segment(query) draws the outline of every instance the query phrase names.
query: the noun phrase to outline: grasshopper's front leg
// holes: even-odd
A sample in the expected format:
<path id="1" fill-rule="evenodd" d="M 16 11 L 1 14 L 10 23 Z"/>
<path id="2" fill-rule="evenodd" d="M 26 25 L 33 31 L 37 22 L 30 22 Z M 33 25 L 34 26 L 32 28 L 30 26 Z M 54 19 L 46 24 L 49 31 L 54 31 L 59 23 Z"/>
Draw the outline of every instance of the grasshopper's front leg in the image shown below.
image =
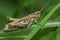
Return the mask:
<path id="1" fill-rule="evenodd" d="M 17 20 L 18 19 L 14 18 L 7 16 L 7 18 L 8 20 L 13 21 Z"/>
<path id="2" fill-rule="evenodd" d="M 40 24 L 39 24 L 36 19 L 35 21 L 34 19 L 35 23 L 36 23 L 41 26 L 44 26 Z"/>
<path id="3" fill-rule="evenodd" d="M 36 21 L 33 17 L 30 21 L 29 26 L 28 24 L 27 28 L 30 28 L 31 24 L 34 22 L 40 25 L 37 21 L 37 19 Z"/>

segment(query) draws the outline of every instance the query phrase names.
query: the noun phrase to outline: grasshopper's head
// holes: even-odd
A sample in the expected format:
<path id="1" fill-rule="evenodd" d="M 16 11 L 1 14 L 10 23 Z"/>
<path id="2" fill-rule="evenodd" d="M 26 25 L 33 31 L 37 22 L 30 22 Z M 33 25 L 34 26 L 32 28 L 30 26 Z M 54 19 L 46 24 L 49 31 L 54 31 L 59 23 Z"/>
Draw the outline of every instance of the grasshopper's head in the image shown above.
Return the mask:
<path id="1" fill-rule="evenodd" d="M 33 13 L 32 16 L 33 18 L 38 19 L 40 16 L 40 11 L 37 11 Z"/>
<path id="2" fill-rule="evenodd" d="M 40 16 L 40 11 L 37 11 L 32 14 L 35 16 L 41 17 Z"/>

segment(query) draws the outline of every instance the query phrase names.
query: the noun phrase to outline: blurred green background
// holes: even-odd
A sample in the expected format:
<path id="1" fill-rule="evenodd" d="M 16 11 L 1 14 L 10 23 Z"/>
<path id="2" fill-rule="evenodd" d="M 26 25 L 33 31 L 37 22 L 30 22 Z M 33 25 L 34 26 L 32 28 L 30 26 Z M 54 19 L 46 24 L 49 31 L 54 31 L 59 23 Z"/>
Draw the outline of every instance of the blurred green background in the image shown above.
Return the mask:
<path id="1" fill-rule="evenodd" d="M 26 16 L 36 11 L 41 10 L 42 8 L 44 8 L 43 11 L 42 10 L 40 14 L 41 14 L 41 16 L 38 21 L 39 21 L 39 23 L 41 24 L 40 22 L 45 18 L 46 21 L 45 21 L 45 23 L 43 21 L 42 24 L 44 25 L 45 24 L 48 22 L 48 23 L 50 22 L 51 23 L 51 22 L 55 22 L 57 26 L 55 26 L 54 25 L 50 27 L 49 28 L 47 27 L 47 28 L 41 28 L 41 30 L 39 28 L 41 34 L 38 35 L 36 36 L 36 35 L 33 36 L 33 37 L 31 36 L 30 37 L 32 37 L 32 38 L 30 38 L 30 39 L 28 38 L 29 40 L 60 40 L 60 0 L 0 0 L 0 40 L 24 40 L 25 39 L 25 37 L 20 37 L 20 36 L 26 36 L 29 35 L 30 31 L 26 29 L 23 30 L 16 30 L 17 31 L 5 32 L 2 30 L 9 21 L 9 20 L 7 20 L 7 18 L 5 17 L 10 16 L 10 17 L 14 17 L 14 18 L 22 18 L 22 17 Z M 50 16 L 50 17 L 46 15 L 49 14 L 50 11 L 52 13 L 53 12 L 52 16 Z M 54 9 L 54 7 L 58 6 L 57 9 L 55 9 L 56 11 L 52 11 L 52 9 Z M 36 27 L 38 27 L 38 24 L 34 24 L 32 25 L 33 28 L 33 25 L 35 25 Z M 45 5 L 47 5 L 45 8 L 44 7 Z M 34 34 L 38 34 L 38 30 L 37 33 Z M 19 37 L 16 37 L 16 36 L 19 36 Z M 37 36 L 38 36 L 38 39 L 37 39 Z M 46 18 L 49 17 L 48 19 Z M 58 24 L 56 23 L 59 22 Z M 44 16 L 47 16 L 47 17 Z M 59 26 L 58 25 L 59 24 Z M 52 11 L 52 12 L 51 11 Z M 54 26 L 54 27 L 53 26 Z M 38 28 L 37 28 L 38 29 Z M 34 30 L 34 29 L 33 29 Z M 33 31 L 32 31 L 33 32 Z M 32 35 L 32 34 L 31 34 Z M 29 37 L 29 36 L 28 36 Z M 26 40 L 27 40 L 27 39 Z"/>

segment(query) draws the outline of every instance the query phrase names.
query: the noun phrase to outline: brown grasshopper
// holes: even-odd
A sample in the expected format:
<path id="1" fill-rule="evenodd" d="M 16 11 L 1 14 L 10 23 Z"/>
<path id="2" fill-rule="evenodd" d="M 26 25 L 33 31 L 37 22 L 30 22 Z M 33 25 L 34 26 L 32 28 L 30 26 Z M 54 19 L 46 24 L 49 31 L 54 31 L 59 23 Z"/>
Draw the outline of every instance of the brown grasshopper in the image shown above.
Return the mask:
<path id="1" fill-rule="evenodd" d="M 30 28 L 31 24 L 34 22 L 39 24 L 40 25 L 37 21 L 39 19 L 40 15 L 40 14 L 43 10 L 48 4 L 48 3 L 45 5 L 44 6 L 40 11 L 37 11 L 29 15 L 19 19 L 18 17 L 18 19 L 9 17 L 6 18 L 13 22 L 6 24 L 5 28 L 2 30 L 6 31 L 9 31 L 22 28 Z M 41 26 L 42 26 L 42 25 L 41 24 Z"/>
<path id="2" fill-rule="evenodd" d="M 5 28 L 2 30 L 9 31 L 21 28 L 29 28 L 32 23 L 35 22 L 37 23 L 38 18 L 39 20 L 40 15 L 40 11 L 37 11 L 25 17 L 18 19 L 13 18 L 9 17 L 6 17 L 11 21 L 13 22 L 6 24 Z"/>

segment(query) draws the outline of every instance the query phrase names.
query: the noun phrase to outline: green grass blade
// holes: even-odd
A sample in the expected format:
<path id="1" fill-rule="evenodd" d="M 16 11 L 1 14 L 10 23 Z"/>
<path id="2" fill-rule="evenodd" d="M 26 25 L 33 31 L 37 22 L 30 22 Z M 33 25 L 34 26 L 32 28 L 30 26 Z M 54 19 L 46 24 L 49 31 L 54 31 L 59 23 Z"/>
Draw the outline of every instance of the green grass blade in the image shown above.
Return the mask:
<path id="1" fill-rule="evenodd" d="M 50 11 L 40 23 L 41 24 L 42 24 L 42 25 L 46 23 L 47 21 L 54 13 L 60 6 L 60 3 L 59 3 Z M 40 29 L 39 25 L 38 27 L 37 27 L 33 30 L 32 31 L 28 36 L 29 37 L 27 37 L 23 40 L 32 40 L 30 39 L 34 38 L 35 34 L 39 34 L 37 33 Z M 41 26 L 41 27 L 42 27 L 43 26 Z"/>
<path id="2" fill-rule="evenodd" d="M 56 5 L 46 16 L 40 23 L 41 24 L 45 24 L 46 22 L 54 13 L 60 6 L 60 3 Z"/>

